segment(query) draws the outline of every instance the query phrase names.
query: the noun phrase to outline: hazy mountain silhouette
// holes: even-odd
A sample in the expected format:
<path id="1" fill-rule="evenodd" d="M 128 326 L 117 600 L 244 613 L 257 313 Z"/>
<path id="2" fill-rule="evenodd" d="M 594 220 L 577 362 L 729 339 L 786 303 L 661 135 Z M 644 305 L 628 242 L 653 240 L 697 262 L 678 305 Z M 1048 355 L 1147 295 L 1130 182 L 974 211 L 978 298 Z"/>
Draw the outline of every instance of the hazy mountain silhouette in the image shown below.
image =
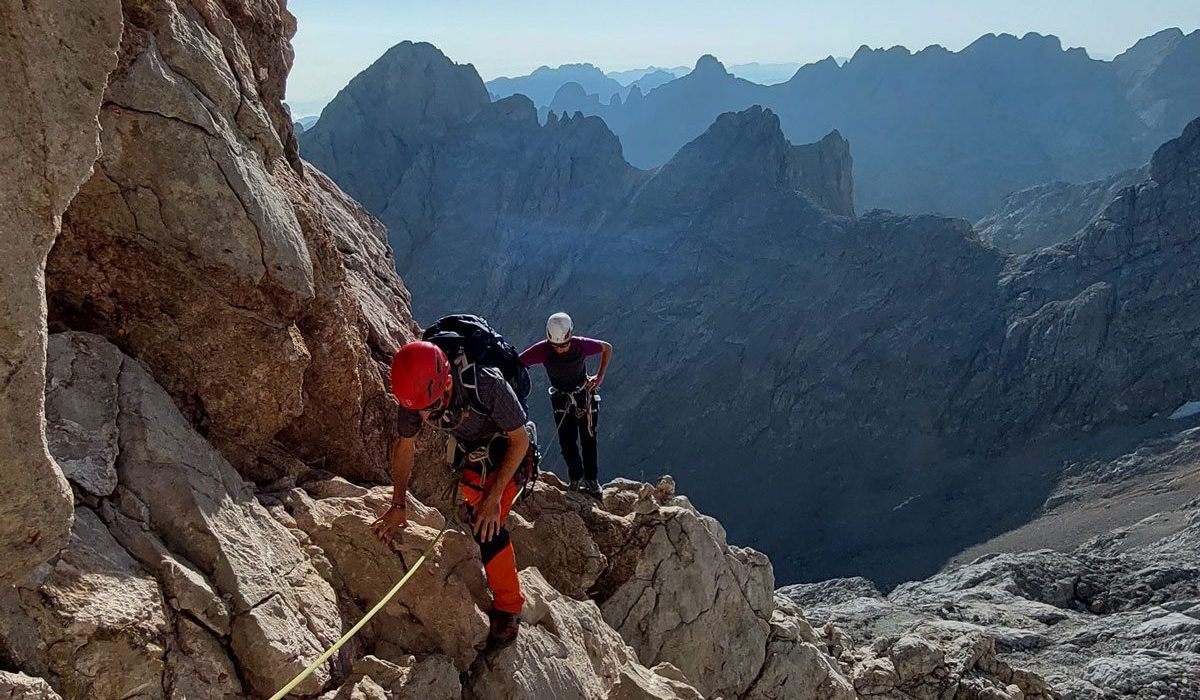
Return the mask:
<path id="1" fill-rule="evenodd" d="M 565 64 L 555 68 L 542 66 L 526 76 L 496 78 L 485 83 L 488 91 L 494 98 L 499 99 L 516 94 L 522 94 L 528 97 L 537 105 L 548 105 L 559 88 L 566 83 L 571 82 L 581 85 L 585 92 L 602 96 L 606 104 L 611 94 L 625 94 L 627 86 L 607 76 L 600 69 L 589 63 Z"/>
<path id="2" fill-rule="evenodd" d="M 985 35 L 958 53 L 934 45 L 915 53 L 901 47 L 879 50 L 862 47 L 842 67 L 832 58 L 804 66 L 788 82 L 765 87 L 737 78 L 709 56 L 701 60 L 705 68 L 664 85 L 642 99 L 632 95 L 619 104 L 591 101 L 561 90 L 549 107 L 554 111 L 580 111 L 602 117 L 622 141 L 628 161 L 644 169 L 665 163 L 680 146 L 699 135 L 718 114 L 757 103 L 775 110 L 789 139 L 808 142 L 837 127 L 855 146 L 858 201 L 863 208 L 881 207 L 910 212 L 936 211 L 976 219 L 995 208 L 1008 193 L 1048 181 L 1087 182 L 1146 163 L 1155 147 L 1200 113 L 1200 92 L 1193 77 L 1200 74 L 1200 31 L 1187 35 L 1174 28 L 1145 39 L 1111 62 L 1093 60 L 1081 49 L 1064 50 L 1056 36 Z"/>

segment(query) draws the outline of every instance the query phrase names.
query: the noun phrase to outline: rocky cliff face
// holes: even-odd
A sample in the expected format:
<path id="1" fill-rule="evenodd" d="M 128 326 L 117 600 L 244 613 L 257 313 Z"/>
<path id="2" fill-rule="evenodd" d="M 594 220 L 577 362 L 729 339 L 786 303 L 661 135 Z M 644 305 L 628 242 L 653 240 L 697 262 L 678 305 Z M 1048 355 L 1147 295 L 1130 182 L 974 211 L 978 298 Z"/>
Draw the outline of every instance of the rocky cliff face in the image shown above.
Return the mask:
<path id="1" fill-rule="evenodd" d="M 392 438 L 392 407 L 377 363 L 411 333 L 406 291 L 393 274 L 382 227 L 328 180 L 298 161 L 290 120 L 280 101 L 290 60 L 294 20 L 285 12 L 212 4 L 131 4 L 125 8 L 120 50 L 99 110 L 101 152 L 91 175 L 63 213 L 63 231 L 46 264 L 51 323 L 103 334 L 149 365 L 188 417 L 245 474 L 266 481 L 286 472 L 289 459 L 325 459 L 331 468 L 358 476 L 381 475 L 387 467 L 381 450 Z"/>
<path id="2" fill-rule="evenodd" d="M 1104 179 L 1082 184 L 1056 182 L 1039 185 L 1015 192 L 1006 197 L 1000 207 L 978 221 L 975 226 L 981 240 L 1007 253 L 1025 253 L 1062 242 L 1101 216 L 1110 203 L 1121 191 L 1146 179 L 1148 175 L 1148 166 L 1122 172 Z"/>
<path id="3" fill-rule="evenodd" d="M 0 539 L 5 543 L 0 562 L 0 585 L 10 585 L 65 545 L 71 523 L 70 494 L 61 472 L 48 453 L 43 430 L 46 342 L 45 259 L 60 230 L 61 215 L 88 174 L 99 150 L 97 114 L 107 74 L 115 64 L 122 23 L 113 14 L 116 2 L 83 2 L 68 18 L 55 8 L 21 8 L 6 2 L 0 9 L 7 36 L 0 50 L 0 61 L 8 70 L 0 91 L 5 106 L 0 117 L 0 155 L 7 164 L 0 181 L 0 201 L 7 213 L 0 227 L 0 444 L 0 472 L 9 477 L 10 493 L 0 504 Z M 43 49 L 52 39 L 82 58 L 79 65 L 63 63 Z"/>
<path id="4" fill-rule="evenodd" d="M 1099 220 L 1060 247 L 1013 259 L 981 244 L 965 222 L 935 217 L 904 217 L 875 212 L 849 219 L 849 158 L 840 135 L 806 148 L 789 145 L 773 112 L 755 108 L 725 115 L 655 172 L 634 171 L 620 159 L 616 142 L 600 121 L 579 116 L 535 126 L 530 105 L 509 100 L 477 115 L 463 137 L 428 147 L 381 215 L 389 228 L 407 281 L 428 304 L 418 314 L 429 316 L 467 308 L 482 312 L 515 340 L 536 340 L 546 314 L 567 307 L 580 322 L 581 331 L 610 339 L 621 350 L 605 402 L 606 460 L 631 477 L 669 468 L 688 482 L 691 496 L 726 522 L 736 537 L 767 550 L 784 579 L 865 573 L 888 585 L 927 574 L 963 548 L 1027 521 L 1053 488 L 1062 459 L 1087 452 L 1094 432 L 1127 429 L 1198 394 L 1192 341 L 1196 289 L 1187 270 L 1194 259 L 1194 127 L 1158 152 L 1150 180 L 1123 192 Z M 711 472 L 713 462 L 743 465 L 736 477 Z M 987 473 L 1002 474 L 1003 498 L 996 498 Z M 694 76 L 719 70 L 708 62 Z M 490 116 L 524 114 L 514 122 Z"/>
<path id="5" fill-rule="evenodd" d="M 785 135 L 794 142 L 814 141 L 835 128 L 856 146 L 858 199 L 863 210 L 879 207 L 912 213 L 935 212 L 977 219 L 999 206 L 1008 193 L 1055 180 L 1086 182 L 1144 164 L 1158 145 L 1177 135 L 1186 123 L 1200 115 L 1200 97 L 1188 81 L 1200 65 L 1200 33 L 1184 34 L 1175 28 L 1147 38 L 1110 63 L 1090 59 L 1082 49 L 1064 49 L 1056 36 L 988 34 L 956 53 L 935 45 L 921 50 L 860 48 L 843 66 L 831 58 L 802 67 L 786 82 L 769 86 L 755 85 L 732 75 L 711 57 L 702 58 L 694 72 L 657 88 L 652 94 L 609 105 L 606 95 L 563 94 L 551 103 L 550 110 L 601 116 L 622 141 L 628 160 L 640 168 L 651 168 L 667 162 L 679 148 L 702 133 L 721 114 L 759 104 L 779 114 Z"/>

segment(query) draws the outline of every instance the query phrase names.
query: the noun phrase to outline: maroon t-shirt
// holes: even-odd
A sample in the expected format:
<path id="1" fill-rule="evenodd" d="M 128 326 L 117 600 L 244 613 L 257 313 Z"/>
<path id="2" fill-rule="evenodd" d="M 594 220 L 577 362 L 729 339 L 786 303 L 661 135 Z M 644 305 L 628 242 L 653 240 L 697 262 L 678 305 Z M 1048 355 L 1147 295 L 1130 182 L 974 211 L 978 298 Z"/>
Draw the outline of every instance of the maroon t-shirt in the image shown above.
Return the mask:
<path id="1" fill-rule="evenodd" d="M 564 353 L 557 353 L 548 340 L 543 340 L 531 346 L 519 355 L 521 360 L 528 368 L 540 364 L 544 366 L 551 384 L 555 388 L 562 391 L 572 391 L 581 387 L 587 380 L 586 358 L 600 354 L 604 348 L 601 342 L 591 338 L 577 336 L 570 339 L 571 347 Z"/>

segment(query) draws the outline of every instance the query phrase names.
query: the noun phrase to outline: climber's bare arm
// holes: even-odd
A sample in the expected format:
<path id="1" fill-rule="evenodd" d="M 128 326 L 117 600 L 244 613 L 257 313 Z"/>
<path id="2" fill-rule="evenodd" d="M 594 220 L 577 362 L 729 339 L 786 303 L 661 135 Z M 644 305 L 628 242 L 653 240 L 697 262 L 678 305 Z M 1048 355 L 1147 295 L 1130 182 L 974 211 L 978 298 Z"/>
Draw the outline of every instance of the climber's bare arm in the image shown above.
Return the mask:
<path id="1" fill-rule="evenodd" d="M 415 452 L 415 439 L 400 437 L 393 445 L 391 452 L 391 472 L 393 484 L 392 504 L 388 510 L 372 524 L 371 529 L 380 540 L 390 543 L 396 531 L 407 526 L 406 507 L 407 486 L 411 476 Z"/>

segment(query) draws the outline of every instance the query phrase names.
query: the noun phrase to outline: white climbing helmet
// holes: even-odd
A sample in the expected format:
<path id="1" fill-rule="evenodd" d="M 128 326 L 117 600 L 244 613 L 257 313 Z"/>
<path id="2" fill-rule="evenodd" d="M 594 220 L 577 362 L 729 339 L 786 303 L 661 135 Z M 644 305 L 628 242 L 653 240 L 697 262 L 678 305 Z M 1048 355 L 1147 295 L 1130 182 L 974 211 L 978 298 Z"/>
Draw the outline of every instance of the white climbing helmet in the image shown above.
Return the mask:
<path id="1" fill-rule="evenodd" d="M 547 322 L 547 337 L 550 342 L 556 344 L 561 344 L 565 343 L 570 339 L 573 328 L 573 322 L 569 315 L 563 312 L 559 312 L 550 316 Z"/>

